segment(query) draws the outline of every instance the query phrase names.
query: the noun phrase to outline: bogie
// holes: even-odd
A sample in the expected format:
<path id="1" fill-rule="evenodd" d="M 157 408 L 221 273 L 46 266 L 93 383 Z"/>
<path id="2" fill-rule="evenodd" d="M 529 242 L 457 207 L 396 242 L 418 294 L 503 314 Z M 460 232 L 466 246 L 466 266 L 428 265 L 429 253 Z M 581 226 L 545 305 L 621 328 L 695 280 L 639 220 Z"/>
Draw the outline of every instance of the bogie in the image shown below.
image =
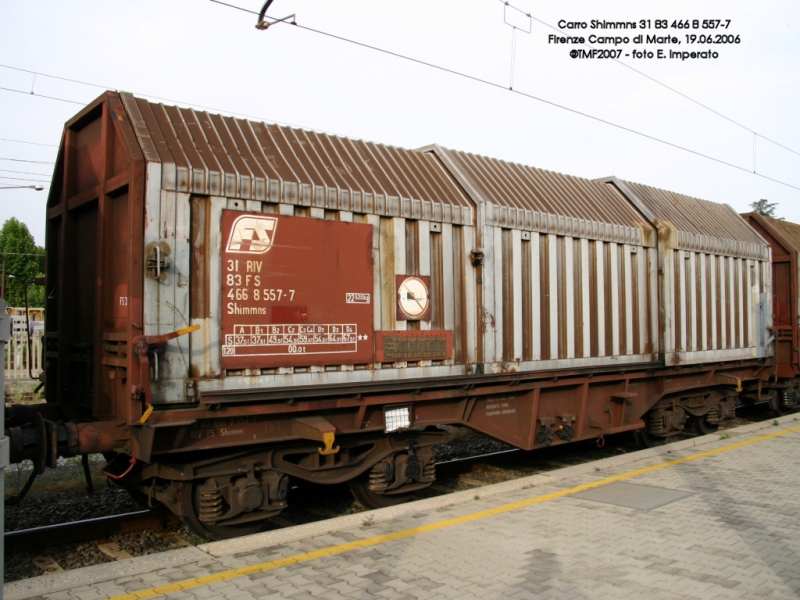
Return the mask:
<path id="1" fill-rule="evenodd" d="M 796 405 L 798 366 L 776 358 L 778 345 L 786 358 L 798 347 L 796 264 L 775 278 L 781 317 L 773 325 L 771 243 L 726 206 L 618 179 L 581 179 L 434 145 L 409 151 L 156 104 L 125 93 L 106 92 L 67 124 L 48 201 L 45 384 L 47 404 L 8 414 L 11 461 L 33 459 L 39 472 L 62 456 L 112 451 L 125 458 L 111 474 L 121 484 L 169 507 L 205 537 L 224 537 L 254 530 L 285 508 L 288 477 L 328 485 L 352 482 L 361 501 L 372 506 L 407 500 L 435 479 L 432 446 L 445 440 L 440 426 L 464 426 L 526 450 L 631 431 L 648 444 L 688 431 L 707 432 L 732 415 L 738 390 L 762 400 L 776 389 L 775 409 Z"/>

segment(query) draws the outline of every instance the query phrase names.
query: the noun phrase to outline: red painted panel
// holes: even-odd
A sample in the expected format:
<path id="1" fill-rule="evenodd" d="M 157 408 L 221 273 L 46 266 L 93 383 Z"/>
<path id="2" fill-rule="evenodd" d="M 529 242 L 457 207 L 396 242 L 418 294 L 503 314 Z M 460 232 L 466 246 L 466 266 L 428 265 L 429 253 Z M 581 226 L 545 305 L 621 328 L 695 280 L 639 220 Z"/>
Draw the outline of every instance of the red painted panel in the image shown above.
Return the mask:
<path id="1" fill-rule="evenodd" d="M 222 215 L 222 367 L 228 369 L 369 363 L 374 357 L 372 290 L 373 286 L 372 225 L 227 210 Z"/>

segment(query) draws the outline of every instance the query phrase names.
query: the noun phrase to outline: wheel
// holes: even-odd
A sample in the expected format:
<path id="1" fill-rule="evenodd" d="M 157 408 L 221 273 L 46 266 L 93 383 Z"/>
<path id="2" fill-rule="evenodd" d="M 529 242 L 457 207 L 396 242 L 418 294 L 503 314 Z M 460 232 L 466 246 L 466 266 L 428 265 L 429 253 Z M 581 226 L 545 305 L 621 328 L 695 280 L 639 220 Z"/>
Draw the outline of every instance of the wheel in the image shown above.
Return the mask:
<path id="1" fill-rule="evenodd" d="M 209 523 L 200 520 L 198 508 L 199 496 L 199 483 L 192 481 L 183 484 L 180 496 L 180 503 L 183 514 L 182 521 L 196 534 L 208 540 L 213 541 L 227 539 L 258 533 L 265 525 L 265 519 L 256 521 L 229 525 Z"/>
<path id="2" fill-rule="evenodd" d="M 382 508 L 402 504 L 413 500 L 415 496 L 414 493 L 399 494 L 389 495 L 379 494 L 369 489 L 368 485 L 370 480 L 368 474 L 367 474 L 350 483 L 351 492 L 355 499 L 367 508 Z"/>
<path id="3" fill-rule="evenodd" d="M 719 428 L 719 424 L 709 424 L 704 415 L 700 417 L 691 417 L 687 429 L 688 431 L 697 435 L 705 435 L 716 432 Z"/>
<path id="4" fill-rule="evenodd" d="M 771 411 L 775 417 L 779 417 L 794 411 L 794 408 L 787 407 L 784 403 L 782 395 L 787 394 L 791 395 L 791 393 L 784 390 L 778 391 L 773 389 L 770 393 L 768 402 Z"/>
<path id="5" fill-rule="evenodd" d="M 645 449 L 663 445 L 665 442 L 665 438 L 653 436 L 649 431 L 648 426 L 633 431 L 633 437 L 635 441 L 641 448 Z"/>

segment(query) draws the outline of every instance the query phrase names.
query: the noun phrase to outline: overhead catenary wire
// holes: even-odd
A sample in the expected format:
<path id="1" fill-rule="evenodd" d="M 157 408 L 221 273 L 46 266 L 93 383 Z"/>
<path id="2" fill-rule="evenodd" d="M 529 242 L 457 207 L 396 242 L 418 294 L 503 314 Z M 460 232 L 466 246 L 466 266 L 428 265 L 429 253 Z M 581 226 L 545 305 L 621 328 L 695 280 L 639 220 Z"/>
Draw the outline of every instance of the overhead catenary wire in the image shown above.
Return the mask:
<path id="1" fill-rule="evenodd" d="M 796 155 L 800 156 L 800 152 L 786 146 L 758 132 L 678 90 L 660 81 L 648 74 L 632 66 L 617 59 L 612 59 L 617 63 L 640 75 L 712 113 L 749 132 Z M 472 78 L 485 83 L 489 83 L 471 76 L 413 58 L 356 41 L 303 26 L 297 23 L 291 23 L 299 28 L 329 36 L 374 50 L 386 53 L 431 67 L 436 68 L 452 73 Z M 506 0 L 496 0 L 502 4 L 557 32 L 562 32 L 558 28 L 534 16 L 530 13 L 512 4 Z M 254 11 L 240 7 L 218 0 L 210 0 L 211 2 L 252 14 L 259 14 Z M 516 51 L 516 39 L 512 43 L 512 55 Z M 584 47 L 595 48 L 591 44 L 585 43 Z M 515 60 L 512 56 L 512 71 Z"/>
<path id="2" fill-rule="evenodd" d="M 77 101 L 70 100 L 52 96 L 40 94 L 32 91 L 28 92 L 0 86 L 0 90 L 19 93 L 28 96 L 39 97 L 47 99 L 70 103 L 74 104 L 83 105 L 84 103 Z"/>
<path id="3" fill-rule="evenodd" d="M 287 23 L 299 29 L 408 61 L 485 85 L 506 91 L 571 113 L 618 129 L 699 157 L 742 171 L 793 189 L 800 190 L 799 186 L 756 172 L 741 166 L 666 140 L 602 118 L 517 89 L 511 89 L 495 82 L 426 61 L 335 34 L 305 26 L 295 22 Z M 222 109 L 140 93 L 136 94 L 146 98 L 186 105 L 203 109 L 216 111 L 252 119 L 267 120 L 283 125 L 294 127 L 300 126 L 252 115 L 237 113 Z M 106 86 L 7 65 L 0 64 L 0 67 L 79 84 L 105 89 L 114 89 L 114 86 Z M 209 0 L 214 3 L 258 16 L 258 12 L 218 0 Z M 759 136 L 796 154 L 800 154 L 764 136 Z M 83 103 L 53 97 L 53 99 L 79 104 Z M 32 93 L 19 90 L 9 90 L 27 95 Z M 16 159 L 4 159 L 25 162 L 38 162 Z M 264 17 L 273 21 L 279 21 L 271 17 Z M 39 164 L 55 164 L 43 162 Z M 686 96 L 688 100 L 696 101 Z"/>
<path id="4" fill-rule="evenodd" d="M 41 183 L 50 183 L 50 179 L 42 179 L 26 178 L 22 178 L 10 176 L 0 175 L 0 179 L 7 180 L 29 181 Z"/>
<path id="5" fill-rule="evenodd" d="M 726 161 L 634 129 L 558 103 L 550 100 L 514 89 L 507 88 L 503 85 L 482 78 L 386 49 L 331 33 L 305 26 L 295 22 L 288 24 L 300 29 L 408 61 L 515 94 L 525 98 L 537 101 L 595 121 L 671 147 L 762 178 L 787 187 L 800 191 L 800 187 L 781 180 L 752 171 L 748 168 Z M 255 11 L 232 5 L 220 0 L 210 0 L 211 2 L 252 14 L 259 15 Z"/>
<path id="6" fill-rule="evenodd" d="M 39 164 L 53 165 L 56 163 L 45 161 L 40 161 L 21 159 L 2 157 L 0 157 L 0 160 L 4 160 L 17 162 L 21 162 Z"/>
<path id="7" fill-rule="evenodd" d="M 618 64 L 640 75 L 708 111 L 737 126 L 783 149 L 796 155 L 800 156 L 799 152 L 761 134 L 728 116 L 705 104 L 640 70 L 618 59 L 614 58 L 612 60 Z M 536 17 L 529 13 L 523 13 L 544 26 L 563 34 L 562 30 Z M 507 0 L 498 0 L 500 3 L 515 9 L 520 12 L 524 12 L 523 10 L 510 4 Z M 583 46 L 590 48 L 596 47 L 588 43 L 584 43 Z"/>
<path id="8" fill-rule="evenodd" d="M 156 96 L 151 94 L 140 92 L 131 92 L 136 95 L 143 98 L 183 105 L 241 117 L 248 119 L 255 119 L 269 121 L 281 125 L 298 128 L 303 128 L 302 126 L 290 123 L 267 118 L 260 116 L 236 112 L 225 109 L 179 100 Z M 4 68 L 34 75 L 78 84 L 106 90 L 120 89 L 116 86 L 110 85 L 104 85 L 73 79 L 31 70 L 4 64 L 0 64 L 0 68 Z M 85 105 L 86 102 L 75 101 L 57 97 L 41 96 L 42 97 L 81 105 Z M 39 94 L 16 89 L 0 87 L 0 89 L 23 94 L 29 96 Z"/>
<path id="9" fill-rule="evenodd" d="M 4 138 L 0 138 L 0 142 L 6 142 L 26 144 L 33 145 L 51 147 L 58 148 L 58 145 L 50 144 L 35 142 L 19 140 L 8 139 Z"/>
<path id="10" fill-rule="evenodd" d="M 21 171 L 5 169 L 0 169 L 0 172 L 7 173 L 23 174 L 41 176 L 46 177 L 50 177 L 50 174 L 46 173 L 42 173 L 25 171 Z"/>

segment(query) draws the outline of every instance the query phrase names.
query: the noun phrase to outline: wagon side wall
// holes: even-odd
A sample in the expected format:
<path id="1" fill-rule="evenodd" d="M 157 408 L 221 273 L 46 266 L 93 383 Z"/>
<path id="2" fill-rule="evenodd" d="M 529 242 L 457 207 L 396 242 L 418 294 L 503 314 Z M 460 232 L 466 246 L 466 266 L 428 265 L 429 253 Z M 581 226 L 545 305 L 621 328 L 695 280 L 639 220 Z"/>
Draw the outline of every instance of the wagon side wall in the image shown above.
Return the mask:
<path id="1" fill-rule="evenodd" d="M 771 246 L 772 306 L 773 327 L 775 338 L 774 351 L 777 364 L 777 377 L 791 379 L 800 375 L 800 356 L 798 349 L 800 342 L 800 328 L 798 300 L 798 251 L 800 251 L 800 227 L 793 224 L 776 223 L 771 219 L 752 213 L 742 216 Z"/>
<path id="2" fill-rule="evenodd" d="M 657 359 L 657 257 L 655 249 L 639 244 L 493 226 L 487 228 L 487 246 L 491 246 L 492 266 L 482 281 L 486 300 L 486 364 L 494 372 L 524 372 L 651 362 Z"/>

